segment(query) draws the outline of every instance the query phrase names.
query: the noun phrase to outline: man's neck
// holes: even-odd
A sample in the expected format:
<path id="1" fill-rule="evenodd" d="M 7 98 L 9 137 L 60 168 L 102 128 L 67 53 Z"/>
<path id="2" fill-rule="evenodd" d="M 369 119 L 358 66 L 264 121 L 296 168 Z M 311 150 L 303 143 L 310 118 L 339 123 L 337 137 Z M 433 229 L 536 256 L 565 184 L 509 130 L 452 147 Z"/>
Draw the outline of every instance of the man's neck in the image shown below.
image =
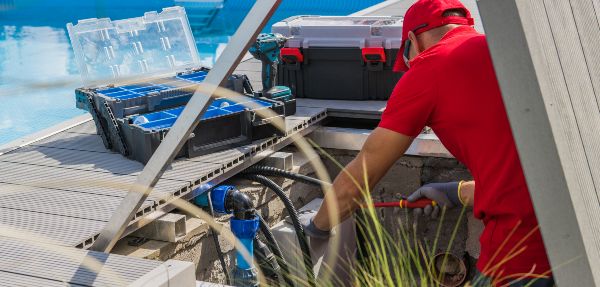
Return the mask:
<path id="1" fill-rule="evenodd" d="M 424 50 L 425 50 L 436 44 L 449 32 L 454 29 L 462 26 L 463 25 L 451 24 L 446 24 L 448 25 L 441 26 L 422 33 L 424 41 L 423 40 L 424 46 Z"/>

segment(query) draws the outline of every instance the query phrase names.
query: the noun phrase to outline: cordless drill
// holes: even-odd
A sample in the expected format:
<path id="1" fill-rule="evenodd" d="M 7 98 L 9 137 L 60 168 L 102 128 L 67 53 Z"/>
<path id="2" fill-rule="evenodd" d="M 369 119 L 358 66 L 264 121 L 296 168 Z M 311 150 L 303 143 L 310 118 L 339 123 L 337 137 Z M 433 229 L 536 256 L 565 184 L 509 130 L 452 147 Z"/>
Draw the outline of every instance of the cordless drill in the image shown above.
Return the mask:
<path id="1" fill-rule="evenodd" d="M 257 38 L 256 42 L 250 47 L 249 51 L 254 57 L 262 62 L 262 74 L 263 94 L 274 87 L 277 74 L 277 64 L 279 63 L 280 51 L 287 40 L 287 38 L 280 34 L 268 33 L 261 33 Z"/>

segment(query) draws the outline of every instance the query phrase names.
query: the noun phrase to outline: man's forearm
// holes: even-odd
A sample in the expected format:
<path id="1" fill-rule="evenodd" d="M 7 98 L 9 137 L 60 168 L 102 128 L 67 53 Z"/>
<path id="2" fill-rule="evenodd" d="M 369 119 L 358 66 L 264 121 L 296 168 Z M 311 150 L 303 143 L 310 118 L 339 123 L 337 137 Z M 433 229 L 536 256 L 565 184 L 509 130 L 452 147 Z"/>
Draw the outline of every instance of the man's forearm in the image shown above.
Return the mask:
<path id="1" fill-rule="evenodd" d="M 369 136 L 361 151 L 355 159 L 346 166 L 345 170 L 340 173 L 333 182 L 333 192 L 330 194 L 326 194 L 323 202 L 319 210 L 313 219 L 314 226 L 322 230 L 330 230 L 334 225 L 338 223 L 334 218 L 335 217 L 341 221 L 349 217 L 359 204 L 364 198 L 361 189 L 366 192 L 370 192 L 372 188 L 383 177 L 398 158 L 400 158 L 412 142 L 413 138 L 393 131 L 382 128 L 376 128 Z M 365 173 L 367 177 L 365 180 Z"/>
<path id="2" fill-rule="evenodd" d="M 351 216 L 354 211 L 358 206 L 358 202 L 362 201 L 363 195 L 362 197 L 361 191 L 357 184 L 362 188 L 365 186 L 362 165 L 360 157 L 358 157 L 345 167 L 345 171 L 342 171 L 336 178 L 333 183 L 333 196 L 325 196 L 324 200 L 319 210 L 313 220 L 316 227 L 322 230 L 330 230 L 335 223 L 329 215 L 331 211 L 339 217 L 340 222 Z M 336 202 L 338 206 L 334 206 Z"/>
<path id="3" fill-rule="evenodd" d="M 474 201 L 475 181 L 466 181 L 461 184 L 460 189 L 460 196 L 461 202 L 465 204 L 467 206 L 473 206 Z"/>

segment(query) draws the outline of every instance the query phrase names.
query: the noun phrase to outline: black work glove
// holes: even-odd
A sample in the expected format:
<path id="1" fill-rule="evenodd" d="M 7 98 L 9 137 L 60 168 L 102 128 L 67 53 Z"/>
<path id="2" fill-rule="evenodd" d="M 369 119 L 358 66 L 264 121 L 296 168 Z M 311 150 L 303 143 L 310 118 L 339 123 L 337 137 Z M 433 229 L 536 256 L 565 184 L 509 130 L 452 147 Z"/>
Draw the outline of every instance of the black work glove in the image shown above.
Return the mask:
<path id="1" fill-rule="evenodd" d="M 310 238 L 321 239 L 328 239 L 331 235 L 331 231 L 326 231 L 320 229 L 314 225 L 313 219 L 317 211 L 308 210 L 300 211 L 298 215 L 300 223 L 303 227 L 306 236 Z"/>
<path id="2" fill-rule="evenodd" d="M 423 214 L 430 216 L 433 220 L 439 216 L 440 207 L 449 209 L 456 207 L 462 207 L 462 204 L 459 198 L 458 192 L 459 182 L 449 182 L 447 183 L 433 183 L 427 184 L 421 187 L 413 193 L 406 199 L 410 202 L 413 202 L 419 199 L 424 198 L 431 199 L 437 203 L 435 206 L 429 205 L 423 209 L 421 208 L 415 208 L 413 212 L 416 218 Z"/>

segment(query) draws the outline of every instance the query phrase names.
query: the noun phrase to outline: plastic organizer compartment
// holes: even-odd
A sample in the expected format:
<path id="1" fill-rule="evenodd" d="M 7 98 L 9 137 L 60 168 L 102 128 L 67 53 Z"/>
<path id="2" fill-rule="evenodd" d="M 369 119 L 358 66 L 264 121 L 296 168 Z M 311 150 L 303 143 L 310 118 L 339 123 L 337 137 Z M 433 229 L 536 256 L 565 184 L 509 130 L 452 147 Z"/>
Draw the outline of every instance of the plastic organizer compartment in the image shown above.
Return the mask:
<path id="1" fill-rule="evenodd" d="M 248 97 L 238 97 L 243 101 L 237 102 L 231 99 L 223 98 L 215 99 L 201 117 L 200 120 L 205 120 L 217 117 L 229 115 L 235 113 L 244 111 L 248 109 L 255 111 L 262 108 L 272 108 L 282 104 L 274 102 L 271 102 L 265 99 L 259 99 Z M 147 131 L 156 131 L 171 128 L 183 110 L 183 106 L 175 108 L 141 115 L 131 116 L 129 120 L 133 124 Z"/>
<path id="2" fill-rule="evenodd" d="M 272 109 L 282 120 L 284 111 L 283 103 L 266 99 L 260 99 L 244 96 L 232 98 L 219 98 L 214 100 L 203 115 L 199 118 L 199 123 L 190 137 L 176 157 L 194 157 L 250 143 L 254 140 L 271 136 L 282 135 L 268 121 L 264 121 L 256 112 L 260 109 Z M 151 113 L 131 116 L 119 121 L 125 145 L 136 148 L 130 150 L 128 157 L 144 163 L 148 161 L 177 119 L 185 107 L 178 107 Z"/>
<path id="3" fill-rule="evenodd" d="M 76 104 L 78 108 L 90 111 L 89 97 L 92 97 L 96 106 L 101 106 L 106 103 L 111 109 L 115 117 L 120 118 L 135 114 L 145 113 L 177 106 L 183 105 L 188 102 L 199 83 L 203 82 L 209 70 L 205 68 L 200 68 L 183 73 L 180 73 L 172 77 L 161 78 L 150 81 L 128 85 L 118 86 L 111 85 L 97 88 L 80 88 L 76 90 Z M 236 74 L 229 77 L 224 87 L 241 94 L 252 92 L 252 88 L 246 76 Z"/>

